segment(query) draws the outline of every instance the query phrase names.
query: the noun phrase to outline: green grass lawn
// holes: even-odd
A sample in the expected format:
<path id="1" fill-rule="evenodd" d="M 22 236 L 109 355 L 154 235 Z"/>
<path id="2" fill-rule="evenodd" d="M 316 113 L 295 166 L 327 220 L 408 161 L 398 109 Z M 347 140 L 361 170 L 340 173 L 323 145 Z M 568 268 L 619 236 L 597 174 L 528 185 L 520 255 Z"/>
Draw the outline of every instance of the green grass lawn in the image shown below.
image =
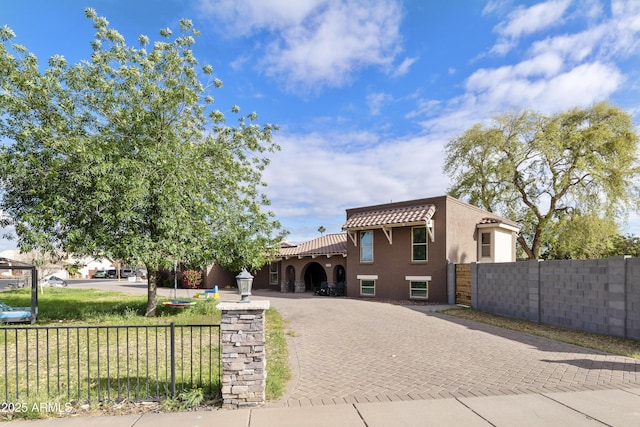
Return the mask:
<path id="1" fill-rule="evenodd" d="M 158 297 L 157 316 L 152 318 L 144 317 L 146 306 L 146 295 L 133 295 L 124 293 L 85 289 L 52 288 L 39 295 L 39 312 L 36 326 L 56 327 L 61 326 L 123 326 L 166 325 L 173 323 L 177 325 L 192 324 L 220 324 L 221 312 L 216 309 L 217 301 L 212 299 L 197 300 L 195 305 L 185 308 L 164 307 L 161 303 L 171 299 Z M 266 329 L 267 377 L 266 392 L 268 400 L 277 399 L 283 394 L 290 375 L 288 364 L 288 355 L 282 319 L 278 312 L 270 308 L 266 313 Z M 0 300 L 11 306 L 18 307 L 30 306 L 30 290 L 20 289 L 0 293 Z M 164 407 L 185 409 L 182 403 L 171 402 Z M 168 347 L 161 336 L 158 341 L 153 342 L 153 346 Z M 0 343 L 13 339 L 3 335 L 0 328 Z M 194 393 L 182 393 L 183 401 L 193 397 Z M 33 342 L 22 353 L 34 349 L 37 343 Z M 70 340 L 72 346 L 76 345 L 73 336 Z M 105 361 L 110 355 L 104 355 Z"/>
<path id="2" fill-rule="evenodd" d="M 156 324 L 160 322 L 189 323 L 220 323 L 220 313 L 216 308 L 215 300 L 201 300 L 195 305 L 186 309 L 166 307 L 161 303 L 171 299 L 158 297 L 157 317 L 151 318 L 143 317 L 146 310 L 146 296 L 128 294 L 124 293 L 89 289 L 47 288 L 44 294 L 38 295 L 39 306 L 37 326 L 50 326 L 58 324 L 78 324 L 87 325 Z M 0 292 L 0 300 L 13 307 L 29 307 L 31 303 L 31 295 L 29 289 Z"/>

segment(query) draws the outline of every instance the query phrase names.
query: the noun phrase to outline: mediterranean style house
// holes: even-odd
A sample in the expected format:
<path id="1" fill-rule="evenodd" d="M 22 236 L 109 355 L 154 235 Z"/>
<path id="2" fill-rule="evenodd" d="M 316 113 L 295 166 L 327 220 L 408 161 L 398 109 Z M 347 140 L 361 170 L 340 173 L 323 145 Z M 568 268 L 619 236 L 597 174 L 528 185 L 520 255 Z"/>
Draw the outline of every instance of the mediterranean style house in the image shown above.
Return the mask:
<path id="1" fill-rule="evenodd" d="M 299 245 L 283 244 L 277 257 L 268 265 L 254 273 L 254 289 L 271 289 L 283 292 L 313 292 L 327 287 L 334 294 L 352 297 L 371 297 L 404 300 L 412 299 L 433 302 L 447 302 L 447 263 L 511 262 L 516 260 L 516 239 L 519 227 L 513 222 L 449 196 L 429 198 L 347 209 L 342 233 L 322 236 Z M 234 275 L 213 266 L 206 272 L 207 286 L 234 284 Z"/>

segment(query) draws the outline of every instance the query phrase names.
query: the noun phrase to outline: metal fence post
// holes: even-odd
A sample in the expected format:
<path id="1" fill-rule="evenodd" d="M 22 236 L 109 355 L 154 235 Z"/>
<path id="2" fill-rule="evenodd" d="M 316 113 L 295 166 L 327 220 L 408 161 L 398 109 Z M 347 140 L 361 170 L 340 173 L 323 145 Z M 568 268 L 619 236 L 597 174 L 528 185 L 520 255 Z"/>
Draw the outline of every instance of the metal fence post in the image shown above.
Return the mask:
<path id="1" fill-rule="evenodd" d="M 175 325 L 172 321 L 170 324 L 170 355 L 171 361 L 170 359 L 171 373 L 171 397 L 174 398 L 176 397 L 176 368 L 175 337 Z"/>

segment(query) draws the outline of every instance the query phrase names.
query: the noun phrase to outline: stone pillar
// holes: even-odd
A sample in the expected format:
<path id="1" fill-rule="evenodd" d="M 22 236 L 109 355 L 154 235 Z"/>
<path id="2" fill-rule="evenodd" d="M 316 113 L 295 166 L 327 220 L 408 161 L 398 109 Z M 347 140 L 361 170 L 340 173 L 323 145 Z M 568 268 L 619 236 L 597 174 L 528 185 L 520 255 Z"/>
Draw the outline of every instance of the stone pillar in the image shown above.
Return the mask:
<path id="1" fill-rule="evenodd" d="M 262 406 L 265 402 L 266 370 L 265 335 L 265 312 L 269 307 L 269 301 L 252 301 L 248 303 L 230 302 L 220 302 L 216 307 L 222 311 L 221 326 L 222 358 L 222 389 L 223 407 L 233 409 Z"/>

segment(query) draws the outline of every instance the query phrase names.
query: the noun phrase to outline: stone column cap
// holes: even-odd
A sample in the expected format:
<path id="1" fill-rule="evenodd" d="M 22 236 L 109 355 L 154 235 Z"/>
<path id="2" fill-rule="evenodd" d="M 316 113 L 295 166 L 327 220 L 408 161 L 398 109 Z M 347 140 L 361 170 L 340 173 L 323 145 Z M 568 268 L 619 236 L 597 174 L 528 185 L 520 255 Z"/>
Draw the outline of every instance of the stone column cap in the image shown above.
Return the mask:
<path id="1" fill-rule="evenodd" d="M 236 301 L 220 301 L 217 305 L 217 309 L 225 311 L 233 311 L 256 310 L 265 310 L 269 309 L 270 305 L 270 301 L 266 300 L 257 300 L 243 303 Z"/>

